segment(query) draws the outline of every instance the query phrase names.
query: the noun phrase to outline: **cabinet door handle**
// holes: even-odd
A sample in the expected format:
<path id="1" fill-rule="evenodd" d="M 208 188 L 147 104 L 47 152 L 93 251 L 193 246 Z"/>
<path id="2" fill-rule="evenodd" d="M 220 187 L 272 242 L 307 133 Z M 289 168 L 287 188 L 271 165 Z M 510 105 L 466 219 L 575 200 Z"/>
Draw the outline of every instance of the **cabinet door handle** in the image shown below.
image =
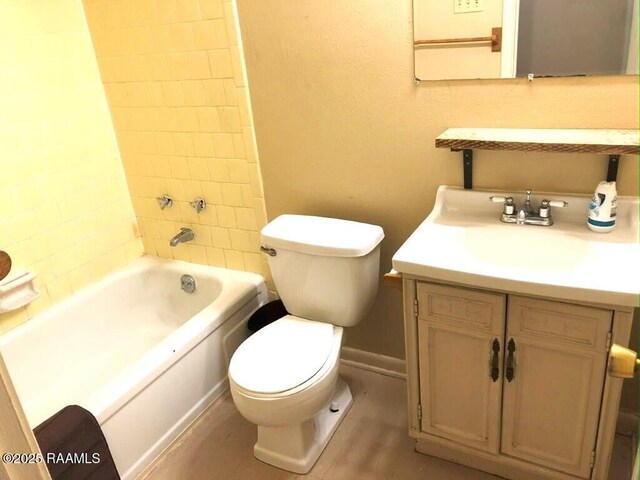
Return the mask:
<path id="1" fill-rule="evenodd" d="M 514 354 L 516 347 L 514 340 L 510 339 L 508 343 L 507 349 L 508 353 L 506 363 L 506 377 L 509 383 L 514 379 L 515 375 L 515 369 Z"/>
<path id="2" fill-rule="evenodd" d="M 498 380 L 499 376 L 499 356 L 500 346 L 499 342 L 497 338 L 495 338 L 492 343 L 491 367 L 491 377 L 494 383 Z"/>

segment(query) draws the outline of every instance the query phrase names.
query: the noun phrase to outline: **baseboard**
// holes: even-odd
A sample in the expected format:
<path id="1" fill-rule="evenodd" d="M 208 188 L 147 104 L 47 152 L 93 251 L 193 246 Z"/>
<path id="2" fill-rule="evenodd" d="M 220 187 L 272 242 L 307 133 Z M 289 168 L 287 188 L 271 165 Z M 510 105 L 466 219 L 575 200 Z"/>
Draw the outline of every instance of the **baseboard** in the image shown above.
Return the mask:
<path id="1" fill-rule="evenodd" d="M 406 362 L 401 359 L 365 351 L 349 347 L 342 347 L 341 354 L 341 363 L 346 365 L 371 371 L 396 378 L 406 379 Z"/>

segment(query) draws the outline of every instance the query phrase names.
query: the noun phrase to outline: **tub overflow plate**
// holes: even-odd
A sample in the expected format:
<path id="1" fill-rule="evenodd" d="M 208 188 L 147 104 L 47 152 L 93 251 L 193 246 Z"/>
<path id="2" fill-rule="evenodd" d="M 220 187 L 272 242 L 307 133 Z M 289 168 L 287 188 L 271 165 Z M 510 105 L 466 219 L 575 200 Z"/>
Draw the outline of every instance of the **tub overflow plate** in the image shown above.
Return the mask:
<path id="1" fill-rule="evenodd" d="M 190 275 L 183 275 L 181 278 L 181 289 L 187 293 L 194 293 L 196 289 L 196 280 Z"/>

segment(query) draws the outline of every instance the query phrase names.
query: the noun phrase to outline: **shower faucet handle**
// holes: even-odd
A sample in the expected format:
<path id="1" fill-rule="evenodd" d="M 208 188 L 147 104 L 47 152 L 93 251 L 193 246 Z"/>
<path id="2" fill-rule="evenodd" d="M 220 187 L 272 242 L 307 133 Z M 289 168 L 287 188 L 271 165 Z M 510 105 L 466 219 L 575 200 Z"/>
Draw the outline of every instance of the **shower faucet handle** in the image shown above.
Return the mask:
<path id="1" fill-rule="evenodd" d="M 206 202 L 203 198 L 199 197 L 192 202 L 190 202 L 190 206 L 194 208 L 195 209 L 197 213 L 199 213 L 203 212 L 206 208 Z"/>
<path id="2" fill-rule="evenodd" d="M 163 210 L 167 208 L 170 208 L 173 204 L 173 200 L 169 195 L 165 194 L 164 195 L 160 197 L 156 197 L 156 199 L 161 210 Z"/>

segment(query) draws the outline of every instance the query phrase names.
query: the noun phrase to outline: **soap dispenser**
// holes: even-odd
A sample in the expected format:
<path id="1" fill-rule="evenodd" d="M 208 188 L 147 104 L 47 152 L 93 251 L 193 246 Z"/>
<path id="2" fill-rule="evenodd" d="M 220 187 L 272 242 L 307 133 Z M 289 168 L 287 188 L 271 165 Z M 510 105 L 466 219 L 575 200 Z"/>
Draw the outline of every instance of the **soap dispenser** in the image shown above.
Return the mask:
<path id="1" fill-rule="evenodd" d="M 608 182 L 604 181 L 599 183 L 594 194 L 592 201 L 590 202 L 587 221 L 588 226 L 592 231 L 600 233 L 606 233 L 611 231 L 615 227 L 617 204 L 617 200 L 616 181 Z"/>

